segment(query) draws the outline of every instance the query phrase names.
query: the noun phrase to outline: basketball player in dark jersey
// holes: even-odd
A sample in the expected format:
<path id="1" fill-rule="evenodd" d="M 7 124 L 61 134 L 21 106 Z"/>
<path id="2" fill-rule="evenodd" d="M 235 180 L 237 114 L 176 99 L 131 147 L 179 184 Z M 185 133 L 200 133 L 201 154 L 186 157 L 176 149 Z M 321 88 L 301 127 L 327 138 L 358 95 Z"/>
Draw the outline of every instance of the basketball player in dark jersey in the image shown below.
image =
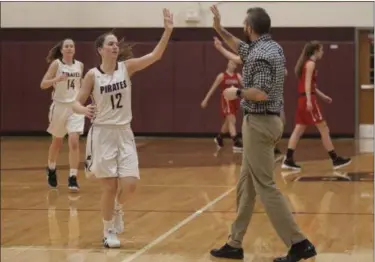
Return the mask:
<path id="1" fill-rule="evenodd" d="M 221 127 L 221 131 L 215 138 L 215 142 L 220 149 L 224 146 L 223 137 L 228 131 L 233 141 L 233 152 L 242 152 L 242 142 L 239 137 L 236 130 L 236 115 L 238 111 L 239 107 L 239 99 L 228 101 L 221 94 L 221 113 L 225 120 Z M 206 108 L 208 102 L 210 98 L 217 88 L 220 87 L 222 92 L 227 88 L 232 86 L 239 87 L 242 85 L 242 78 L 240 74 L 235 72 L 237 66 L 235 62 L 229 60 L 226 71 L 218 74 L 214 82 L 205 97 L 201 104 L 201 108 Z"/>
<path id="2" fill-rule="evenodd" d="M 216 49 L 225 57 L 233 61 L 237 64 L 241 64 L 240 65 L 243 63 L 240 57 L 240 56 L 237 55 L 231 52 L 224 48 L 221 41 L 216 37 L 214 37 L 214 44 Z M 281 161 L 283 157 L 282 153 L 278 147 L 276 146 L 274 150 L 275 157 L 275 161 Z M 284 110 L 283 109 L 280 116 L 285 126 L 286 122 Z M 285 75 L 287 75 L 287 71 L 285 68 Z"/>
<path id="3" fill-rule="evenodd" d="M 293 154 L 299 140 L 308 125 L 315 125 L 320 132 L 323 144 L 331 159 L 334 169 L 337 169 L 346 166 L 351 162 L 351 158 L 343 158 L 337 155 L 334 149 L 329 133 L 329 129 L 327 124 L 322 115 L 318 104 L 317 97 L 318 96 L 327 103 L 331 103 L 332 99 L 319 90 L 316 83 L 317 74 L 316 65 L 316 61 L 322 58 L 323 54 L 323 45 L 317 41 L 313 41 L 306 44 L 298 60 L 295 68 L 295 72 L 299 79 L 298 84 L 298 104 L 296 114 L 296 126 L 289 140 L 287 153 L 282 165 L 282 168 L 295 170 L 301 170 L 300 166 L 296 164 L 293 158 Z"/>

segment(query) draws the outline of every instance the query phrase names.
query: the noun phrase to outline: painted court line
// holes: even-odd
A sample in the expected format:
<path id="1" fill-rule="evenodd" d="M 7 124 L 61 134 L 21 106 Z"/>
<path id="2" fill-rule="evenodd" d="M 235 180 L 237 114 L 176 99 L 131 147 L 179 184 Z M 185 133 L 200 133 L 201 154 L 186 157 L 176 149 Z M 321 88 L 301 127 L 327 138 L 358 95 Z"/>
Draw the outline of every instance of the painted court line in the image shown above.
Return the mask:
<path id="1" fill-rule="evenodd" d="M 10 246 L 8 247 L 1 247 L 1 250 L 6 250 L 19 251 L 16 255 L 26 251 L 47 251 L 45 252 L 52 251 L 78 251 L 97 252 L 105 252 L 110 251 L 110 249 L 96 248 L 66 248 L 62 247 L 60 248 L 56 247 L 42 246 Z M 112 251 L 131 252 L 136 251 L 139 249 L 112 249 Z"/>
<path id="2" fill-rule="evenodd" d="M 128 257 L 121 261 L 122 262 L 129 262 L 137 258 L 153 247 L 158 244 L 164 240 L 172 234 L 177 231 L 185 225 L 190 222 L 196 218 L 215 204 L 227 196 L 233 191 L 234 191 L 235 187 L 233 187 L 210 202 L 205 206 L 200 209 L 173 227 L 168 231 L 161 235 L 157 238 L 132 255 Z"/>

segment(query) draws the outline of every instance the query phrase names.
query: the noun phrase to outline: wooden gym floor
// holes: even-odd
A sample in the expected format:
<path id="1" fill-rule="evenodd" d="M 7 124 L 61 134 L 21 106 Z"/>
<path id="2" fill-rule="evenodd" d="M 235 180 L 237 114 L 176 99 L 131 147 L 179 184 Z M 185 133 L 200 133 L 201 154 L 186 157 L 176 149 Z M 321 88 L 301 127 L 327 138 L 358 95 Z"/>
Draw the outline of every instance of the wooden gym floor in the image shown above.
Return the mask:
<path id="1" fill-rule="evenodd" d="M 121 235 L 122 249 L 112 250 L 101 248 L 102 224 L 99 207 L 100 189 L 96 181 L 86 180 L 80 168 L 81 193 L 69 194 L 67 188 L 68 162 L 68 150 L 66 142 L 58 162 L 59 190 L 48 190 L 46 183 L 45 168 L 49 138 L 14 138 L 4 137 L 1 142 L 1 262 L 8 262 L 131 262 L 189 262 L 220 261 L 209 256 L 209 250 L 224 243 L 231 223 L 235 217 L 235 188 L 240 166 L 241 154 L 232 154 L 230 141 L 226 139 L 226 147 L 216 154 L 213 139 L 137 139 L 141 171 L 140 185 L 135 196 L 125 207 L 125 232 Z M 358 153 L 357 144 L 354 140 L 334 140 L 338 153 L 353 157 L 352 165 L 334 173 L 319 140 L 301 140 L 295 157 L 304 168 L 303 172 L 296 174 L 281 172 L 279 163 L 274 171 L 277 184 L 288 200 L 298 223 L 306 234 L 316 245 L 319 255 L 315 258 L 315 262 L 374 262 L 374 228 L 373 153 Z M 270 262 L 273 257 L 285 253 L 286 249 L 271 226 L 262 206 L 258 200 L 253 218 L 244 242 L 246 256 L 245 261 Z M 84 160 L 84 139 L 82 139 L 81 149 Z M 283 140 L 280 147 L 285 150 L 287 141 Z"/>

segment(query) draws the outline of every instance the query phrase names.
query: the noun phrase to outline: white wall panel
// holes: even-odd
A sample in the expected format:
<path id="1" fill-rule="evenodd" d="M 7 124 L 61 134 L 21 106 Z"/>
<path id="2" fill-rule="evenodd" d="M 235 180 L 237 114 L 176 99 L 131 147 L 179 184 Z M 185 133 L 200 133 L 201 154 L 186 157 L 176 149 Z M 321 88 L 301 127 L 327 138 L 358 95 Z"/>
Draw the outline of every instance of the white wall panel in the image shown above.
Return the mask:
<path id="1" fill-rule="evenodd" d="M 1 27 L 131 27 L 162 27 L 162 8 L 167 6 L 175 15 L 176 27 L 187 27 L 192 26 L 211 27 L 212 19 L 209 7 L 214 2 L 140 2 L 1 2 Z M 273 27 L 321 27 L 325 26 L 336 27 L 369 27 L 373 26 L 373 2 L 221 2 L 219 6 L 223 19 L 223 24 L 228 27 L 236 27 L 241 26 L 247 9 L 252 6 L 260 6 L 265 8 L 271 16 Z M 200 15 L 200 22 L 195 25 L 190 25 L 185 22 L 186 12 L 190 10 L 197 11 Z"/>

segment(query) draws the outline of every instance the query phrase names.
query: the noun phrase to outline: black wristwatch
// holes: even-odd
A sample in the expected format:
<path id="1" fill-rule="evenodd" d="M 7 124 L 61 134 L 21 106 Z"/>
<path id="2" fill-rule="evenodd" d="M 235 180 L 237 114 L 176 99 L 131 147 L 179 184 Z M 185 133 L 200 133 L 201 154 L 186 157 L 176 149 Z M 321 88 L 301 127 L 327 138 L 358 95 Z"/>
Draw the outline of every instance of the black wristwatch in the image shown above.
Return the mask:
<path id="1" fill-rule="evenodd" d="M 242 91 L 239 87 L 236 92 L 236 96 L 239 98 L 242 98 Z"/>

